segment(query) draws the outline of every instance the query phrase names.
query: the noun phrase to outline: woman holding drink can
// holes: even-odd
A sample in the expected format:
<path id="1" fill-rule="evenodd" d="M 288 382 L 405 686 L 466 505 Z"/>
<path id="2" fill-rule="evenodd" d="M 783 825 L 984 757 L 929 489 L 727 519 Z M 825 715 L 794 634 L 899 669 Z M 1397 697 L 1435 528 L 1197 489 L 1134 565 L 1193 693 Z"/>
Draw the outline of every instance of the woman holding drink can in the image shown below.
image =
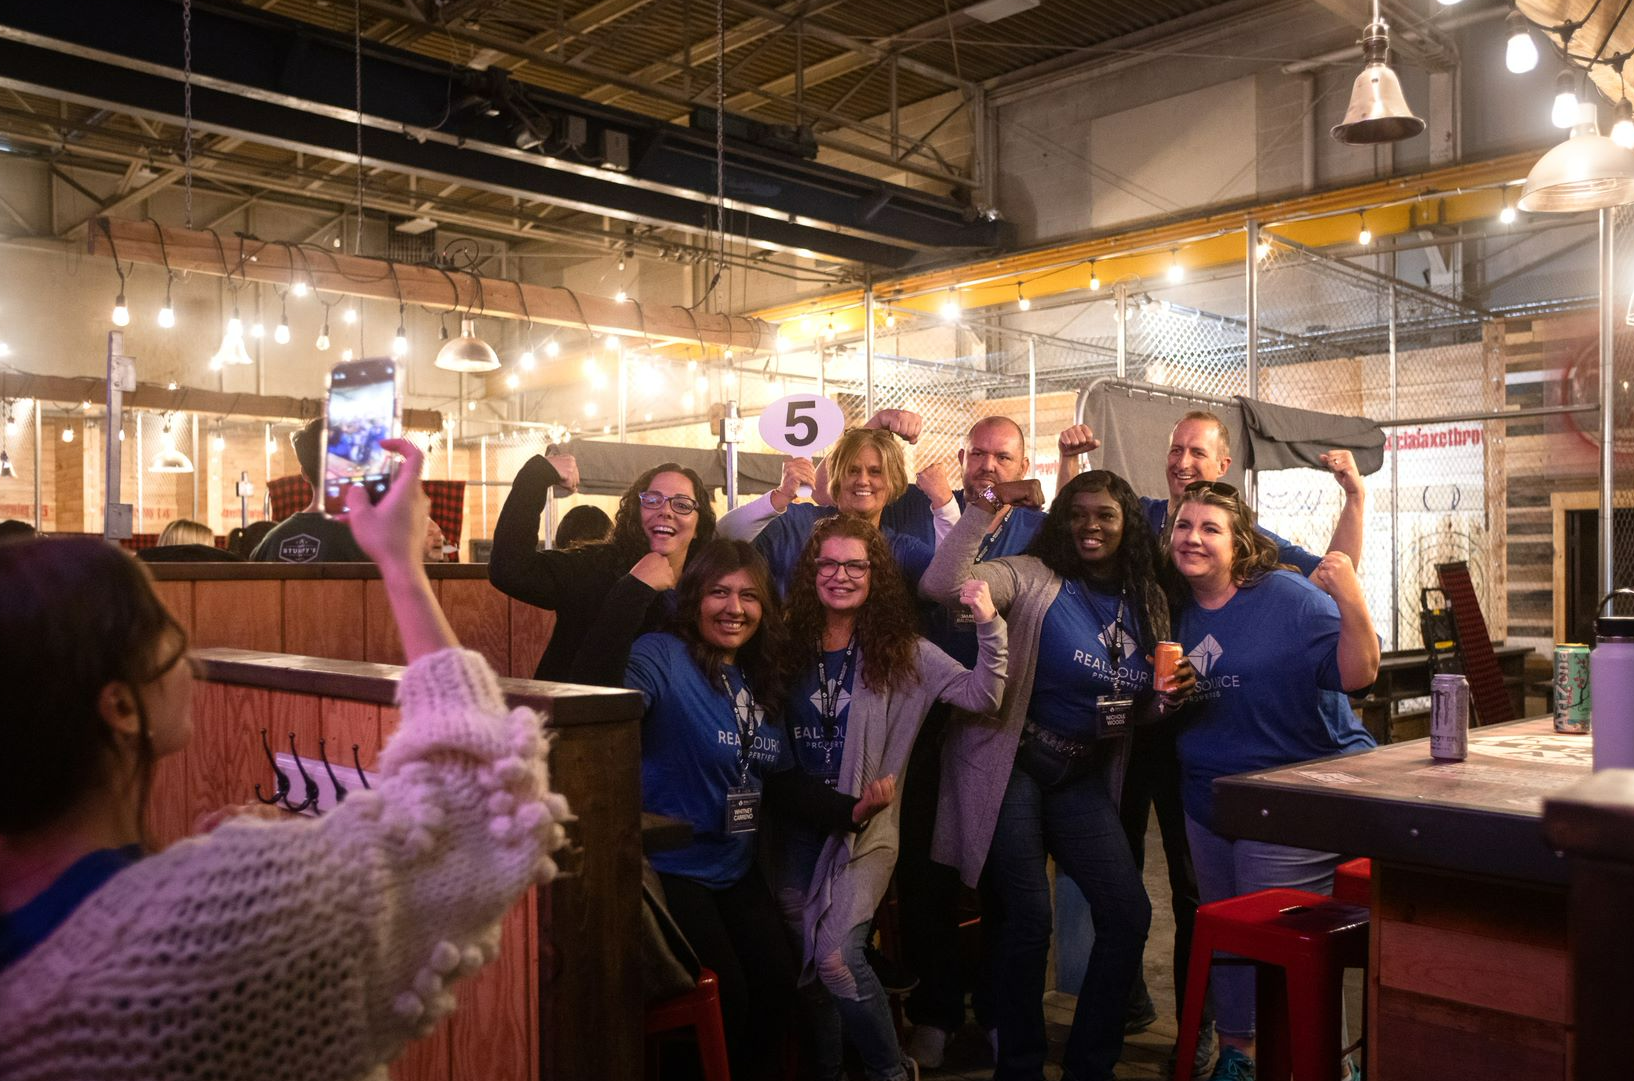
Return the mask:
<path id="1" fill-rule="evenodd" d="M 1346 695 L 1370 686 L 1378 673 L 1379 645 L 1356 572 L 1344 552 L 1328 552 L 1309 579 L 1279 568 L 1276 545 L 1255 530 L 1253 516 L 1234 486 L 1212 480 L 1188 484 L 1177 507 L 1167 545 L 1171 559 L 1188 586 L 1191 599 L 1176 612 L 1176 635 L 1198 674 L 1196 690 L 1181 719 L 1178 741 L 1187 832 L 1203 903 L 1275 886 L 1329 893 L 1338 855 L 1255 841 L 1234 841 L 1213 831 L 1212 781 L 1217 777 L 1364 750 L 1375 745 L 1350 708 Z M 1233 964 L 1216 969 L 1212 981 L 1221 1055 L 1212 1077 L 1237 1081 L 1253 1079 L 1254 968 Z"/>
<path id="2" fill-rule="evenodd" d="M 974 886 L 985 868 L 1003 911 L 995 960 L 998 1081 L 1041 1081 L 1046 1051 L 1042 998 L 1052 919 L 1047 857 L 1075 882 L 1088 901 L 1096 934 L 1064 1056 L 1064 1075 L 1082 1081 L 1109 1081 L 1122 1050 L 1125 999 L 1141 964 L 1151 906 L 1120 824 L 1117 796 L 1130 728 L 1170 711 L 1190 692 L 1193 674 L 1182 660 L 1170 688 L 1154 692 L 1151 652 L 1169 632 L 1168 604 L 1157 577 L 1159 549 L 1126 480 L 1100 469 L 1077 476 L 1059 492 L 1027 554 L 973 563 L 991 514 L 1008 499 L 1023 498 L 1031 482 L 992 485 L 993 499 L 976 500 L 944 539 L 920 586 L 925 597 L 950 604 L 971 576 L 988 583 L 994 604 L 1010 625 L 1010 680 L 998 716 L 987 723 L 957 725 L 947 734 L 933 858 L 957 867 L 965 883 Z"/>

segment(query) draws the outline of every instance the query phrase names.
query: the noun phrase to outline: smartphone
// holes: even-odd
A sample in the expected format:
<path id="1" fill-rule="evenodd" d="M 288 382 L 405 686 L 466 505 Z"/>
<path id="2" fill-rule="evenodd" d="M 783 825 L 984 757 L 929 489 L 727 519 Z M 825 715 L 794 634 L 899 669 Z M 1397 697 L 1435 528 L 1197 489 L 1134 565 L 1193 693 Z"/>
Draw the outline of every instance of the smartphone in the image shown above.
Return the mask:
<path id="1" fill-rule="evenodd" d="M 400 396 L 398 386 L 398 366 L 391 357 L 375 357 L 337 364 L 330 373 L 326 412 L 324 459 L 324 503 L 326 514 L 335 515 L 343 512 L 348 487 L 361 484 L 374 504 L 389 490 L 395 459 L 381 444 L 383 440 L 399 437 L 401 430 Z"/>

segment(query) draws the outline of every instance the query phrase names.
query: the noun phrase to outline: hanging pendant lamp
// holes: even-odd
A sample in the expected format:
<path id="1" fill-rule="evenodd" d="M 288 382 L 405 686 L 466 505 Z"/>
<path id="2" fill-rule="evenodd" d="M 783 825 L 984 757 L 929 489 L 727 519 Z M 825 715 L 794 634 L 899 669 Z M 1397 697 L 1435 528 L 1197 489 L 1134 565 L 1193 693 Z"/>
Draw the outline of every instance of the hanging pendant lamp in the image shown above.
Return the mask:
<path id="1" fill-rule="evenodd" d="M 1596 104 L 1590 100 L 1579 104 L 1577 121 L 1569 137 L 1543 155 L 1529 173 L 1517 204 L 1519 209 L 1531 213 L 1567 213 L 1620 206 L 1634 201 L 1634 153 L 1619 146 L 1611 139 L 1598 133 Z"/>
<path id="2" fill-rule="evenodd" d="M 1351 145 L 1368 145 L 1393 142 L 1416 136 L 1425 130 L 1426 122 L 1413 114 L 1404 97 L 1398 76 L 1389 65 L 1389 30 L 1379 13 L 1378 0 L 1374 0 L 1372 20 L 1364 30 L 1362 44 L 1364 68 L 1353 84 L 1351 99 L 1343 121 L 1331 129 L 1332 136 L 1339 142 Z"/>
<path id="3" fill-rule="evenodd" d="M 494 349 L 476 335 L 474 321 L 469 318 L 461 318 L 461 335 L 448 341 L 440 348 L 434 362 L 436 367 L 449 371 L 465 373 L 483 373 L 496 370 L 502 365 Z"/>

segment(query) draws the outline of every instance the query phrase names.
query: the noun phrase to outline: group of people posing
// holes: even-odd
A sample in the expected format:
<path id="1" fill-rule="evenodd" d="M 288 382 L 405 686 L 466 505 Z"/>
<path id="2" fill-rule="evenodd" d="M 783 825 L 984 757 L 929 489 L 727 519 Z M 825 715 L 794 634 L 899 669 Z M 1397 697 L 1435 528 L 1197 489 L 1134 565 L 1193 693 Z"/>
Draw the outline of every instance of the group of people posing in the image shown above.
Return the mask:
<path id="1" fill-rule="evenodd" d="M 549 491 L 578 485 L 571 455 L 535 456 L 520 471 L 496 527 L 490 578 L 503 592 L 558 613 L 537 678 L 629 687 L 641 692 L 643 807 L 691 823 L 692 843 L 652 857 L 668 908 L 702 963 L 718 975 L 734 1077 L 780 1077 L 790 1018 L 798 1018 L 805 1073 L 823 1081 L 840 1077 L 847 1042 L 871 1081 L 917 1077 L 915 1057 L 933 1066 L 965 1017 L 955 941 L 957 884 L 980 889 L 990 965 L 975 998 L 978 1020 L 993 1032 L 996 1079 L 1041 1081 L 1047 1049 L 1042 1001 L 1054 913 L 1047 861 L 1082 895 L 1094 936 L 1063 1061 L 1064 1078 L 1110 1080 L 1130 1016 L 1152 1020 L 1140 975 L 1151 912 L 1139 865 L 1149 813 L 1156 804 L 1176 907 L 1175 972 L 1182 982 L 1195 904 L 1276 885 L 1327 890 L 1339 856 L 1229 838 L 1215 830 L 1210 783 L 1220 776 L 1371 747 L 1346 698 L 1374 681 L 1380 652 L 1357 575 L 1364 492 L 1348 452 L 1323 457 L 1347 496 L 1329 551 L 1319 558 L 1259 529 L 1239 490 L 1219 480 L 1231 464 L 1228 430 L 1213 413 L 1190 413 L 1172 430 L 1166 498 L 1141 498 L 1120 475 L 1080 466 L 1100 442 L 1082 425 L 1060 433 L 1061 480 L 1046 512 L 1018 424 L 995 416 L 973 425 L 959 454 L 959 491 L 937 466 L 910 480 L 901 444 L 918 439 L 920 417 L 886 409 L 844 435 L 821 463 L 788 459 L 780 487 L 717 518 L 701 477 L 674 463 L 648 469 L 622 495 L 609 538 L 540 551 L 539 520 Z M 1224 966 L 1215 975 L 1204 1055 L 1221 1046 L 1213 1077 L 1252 1078 L 1253 970 Z M 905 1055 L 866 947 L 895 872 L 909 963 L 922 977 L 908 1012 L 916 1024 Z M 1154 679 L 1154 651 L 1160 641 L 1178 641 L 1184 656 L 1170 677 Z"/>

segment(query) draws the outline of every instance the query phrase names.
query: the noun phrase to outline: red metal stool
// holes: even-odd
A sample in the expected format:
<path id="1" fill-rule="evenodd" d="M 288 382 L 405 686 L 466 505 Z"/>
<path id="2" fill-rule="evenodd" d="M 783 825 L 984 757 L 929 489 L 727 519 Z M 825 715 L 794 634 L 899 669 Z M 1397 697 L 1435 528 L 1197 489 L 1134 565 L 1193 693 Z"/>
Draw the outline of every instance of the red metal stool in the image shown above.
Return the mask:
<path id="1" fill-rule="evenodd" d="M 730 1081 L 730 1070 L 721 1014 L 717 975 L 704 967 L 693 990 L 649 1006 L 645 1012 L 644 1033 L 646 1037 L 646 1074 L 649 1081 L 658 1077 L 657 1044 L 651 1037 L 658 1034 L 684 1028 L 695 1029 L 704 1081 Z"/>
<path id="2" fill-rule="evenodd" d="M 1368 907 L 1371 907 L 1371 860 L 1367 858 L 1358 858 L 1342 864 L 1336 868 L 1332 896 L 1337 901 Z"/>
<path id="3" fill-rule="evenodd" d="M 1343 980 L 1344 968 L 1366 966 L 1369 922 L 1367 910 L 1310 892 L 1288 889 L 1270 889 L 1202 905 L 1198 908 L 1176 1056 L 1177 1062 L 1192 1062 L 1214 951 L 1224 952 L 1256 964 L 1259 970 L 1257 1001 L 1258 1018 L 1257 1075 L 1260 1081 L 1287 1081 L 1293 1075 L 1304 1081 L 1328 1081 L 1340 1077 Z"/>

